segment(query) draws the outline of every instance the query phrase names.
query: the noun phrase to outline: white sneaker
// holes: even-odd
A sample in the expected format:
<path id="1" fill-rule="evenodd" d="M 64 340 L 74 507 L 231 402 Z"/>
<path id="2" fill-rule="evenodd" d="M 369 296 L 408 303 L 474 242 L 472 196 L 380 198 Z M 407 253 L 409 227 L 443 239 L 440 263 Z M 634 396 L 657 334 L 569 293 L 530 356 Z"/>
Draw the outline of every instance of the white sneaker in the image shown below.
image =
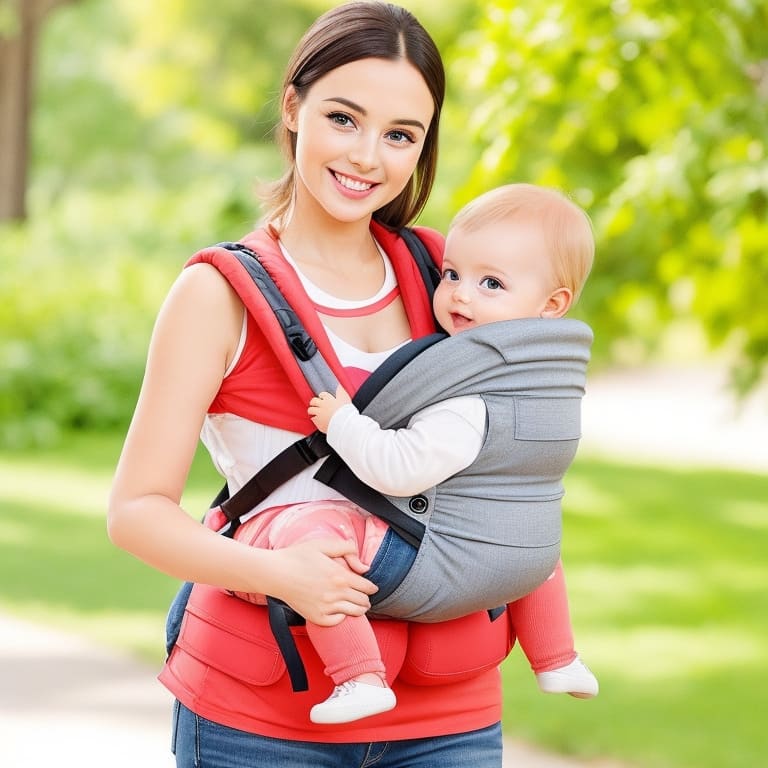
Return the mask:
<path id="1" fill-rule="evenodd" d="M 596 696 L 599 691 L 599 685 L 597 679 L 584 663 L 577 656 L 571 663 L 558 669 L 537 673 L 536 677 L 540 690 L 546 693 L 567 693 L 578 698 L 590 698 Z"/>
<path id="2" fill-rule="evenodd" d="M 310 720 L 315 723 L 322 724 L 331 724 L 348 722 L 390 710 L 396 705 L 396 697 L 391 688 L 366 684 L 352 680 L 336 686 L 330 697 L 323 702 L 313 706 L 310 712 Z"/>

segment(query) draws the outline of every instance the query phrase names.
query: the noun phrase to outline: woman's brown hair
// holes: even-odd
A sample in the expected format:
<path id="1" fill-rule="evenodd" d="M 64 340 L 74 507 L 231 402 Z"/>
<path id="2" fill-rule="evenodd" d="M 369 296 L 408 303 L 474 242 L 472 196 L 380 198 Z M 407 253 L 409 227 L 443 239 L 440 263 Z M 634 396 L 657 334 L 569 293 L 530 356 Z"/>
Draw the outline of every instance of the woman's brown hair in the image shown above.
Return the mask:
<path id="1" fill-rule="evenodd" d="M 389 60 L 405 59 L 420 72 L 433 98 L 434 112 L 420 157 L 413 175 L 399 196 L 373 214 L 376 220 L 390 227 L 399 228 L 413 221 L 427 202 L 435 177 L 438 146 L 438 125 L 445 92 L 445 74 L 441 57 L 433 40 L 414 16 L 405 9 L 389 3 L 373 1 L 355 1 L 339 6 L 320 16 L 304 35 L 289 62 L 283 83 L 282 94 L 292 85 L 300 100 L 317 80 L 338 67 L 366 58 L 379 58 Z M 277 141 L 290 163 L 290 168 L 282 178 L 273 185 L 265 201 L 267 217 L 279 228 L 291 205 L 294 186 L 294 166 L 297 135 L 281 123 L 277 130 Z"/>

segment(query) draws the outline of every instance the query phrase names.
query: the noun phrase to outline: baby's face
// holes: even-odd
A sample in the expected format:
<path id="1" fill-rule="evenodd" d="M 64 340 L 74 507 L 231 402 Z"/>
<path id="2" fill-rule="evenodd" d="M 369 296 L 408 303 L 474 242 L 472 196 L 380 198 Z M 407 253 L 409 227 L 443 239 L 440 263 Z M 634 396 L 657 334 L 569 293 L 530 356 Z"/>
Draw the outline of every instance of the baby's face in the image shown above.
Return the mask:
<path id="1" fill-rule="evenodd" d="M 435 314 L 441 326 L 451 335 L 475 326 L 497 321 L 541 316 L 555 287 L 549 254 L 538 225 L 523 221 L 504 221 L 487 225 L 469 233 L 460 229 L 450 231 L 446 241 L 442 280 L 435 291 L 434 300 Z"/>

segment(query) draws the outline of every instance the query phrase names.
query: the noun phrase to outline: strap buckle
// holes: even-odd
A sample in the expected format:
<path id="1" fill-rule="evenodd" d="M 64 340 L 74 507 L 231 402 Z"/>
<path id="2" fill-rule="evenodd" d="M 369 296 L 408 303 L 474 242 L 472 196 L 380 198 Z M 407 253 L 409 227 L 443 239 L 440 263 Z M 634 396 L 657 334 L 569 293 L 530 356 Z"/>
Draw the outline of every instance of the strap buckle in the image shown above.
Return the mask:
<path id="1" fill-rule="evenodd" d="M 329 454 L 331 450 L 323 433 L 318 430 L 308 436 L 294 443 L 294 447 L 305 463 L 310 466 L 320 459 Z"/>

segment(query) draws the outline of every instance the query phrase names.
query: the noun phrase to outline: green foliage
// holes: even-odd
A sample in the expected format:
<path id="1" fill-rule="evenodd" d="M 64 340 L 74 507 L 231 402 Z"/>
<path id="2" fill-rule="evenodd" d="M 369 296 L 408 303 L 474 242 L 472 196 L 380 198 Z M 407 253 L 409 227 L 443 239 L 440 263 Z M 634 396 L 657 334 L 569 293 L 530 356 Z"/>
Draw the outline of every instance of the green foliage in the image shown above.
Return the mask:
<path id="1" fill-rule="evenodd" d="M 541 694 L 520 650 L 516 648 L 503 666 L 506 734 L 587 759 L 608 758 L 647 768 L 744 768 L 763 765 L 765 753 L 764 715 L 768 700 L 762 681 L 768 658 L 768 617 L 765 503 L 768 481 L 764 476 L 731 472 L 660 469 L 599 461 L 580 456 L 568 474 L 565 502 L 564 559 L 577 647 L 601 681 L 601 695 L 590 701 Z M 56 449 L 0 452 L 0 606 L 18 615 L 74 629 L 110 645 L 135 652 L 155 664 L 162 661 L 162 630 L 166 608 L 178 584 L 109 544 L 104 526 L 104 505 L 122 436 L 69 435 Z M 220 480 L 201 451 L 191 473 L 183 506 L 197 518 L 219 488 Z"/>
<path id="2" fill-rule="evenodd" d="M 0 39 L 4 38 L 8 38 L 18 33 L 18 13 L 13 0 L 0 0 Z"/>
<path id="3" fill-rule="evenodd" d="M 221 0 L 214 4 L 200 0 L 165 5 L 161 11 L 153 0 L 122 0 L 119 4 L 131 31 L 132 47 L 116 52 L 115 73 L 119 86 L 144 115 L 161 120 L 168 132 L 211 152 L 232 152 L 243 142 L 259 143 L 268 139 L 278 114 L 282 70 L 301 34 L 318 15 L 317 3 L 262 0 L 257 4 L 245 4 L 237 0 Z"/>
<path id="4" fill-rule="evenodd" d="M 96 238 L 90 251 L 77 232 L 73 239 L 80 251 L 69 252 L 66 228 L 53 226 L 40 233 L 28 229 L 3 232 L 7 247 L 0 255 L 0 269 L 6 277 L 0 284 L 0 404 L 0 442 L 8 446 L 41 443 L 54 438 L 61 426 L 90 427 L 125 423 L 125 403 L 135 401 L 148 335 L 147 323 L 159 304 L 159 298 L 145 293 L 145 283 L 151 276 L 128 256 L 103 249 Z"/>
<path id="5" fill-rule="evenodd" d="M 712 344 L 736 350 L 738 382 L 745 388 L 755 380 L 768 354 L 768 317 L 752 294 L 768 277 L 768 50 L 765 43 L 766 5 L 750 0 L 697 4 L 617 0 L 611 4 L 565 0 L 555 3 L 406 0 L 439 43 L 448 67 L 448 97 L 444 112 L 438 182 L 421 221 L 444 230 L 455 208 L 477 193 L 508 180 L 532 181 L 566 188 L 592 214 L 598 239 L 598 261 L 576 313 L 596 328 L 595 362 L 651 352 L 677 319 L 705 330 Z M 124 425 L 134 405 L 152 321 L 162 297 L 187 257 L 199 247 L 244 234 L 258 217 L 257 183 L 277 177 L 283 164 L 270 139 L 282 74 L 291 49 L 314 16 L 335 4 L 329 0 L 157 3 L 150 0 L 81 0 L 58 7 L 45 22 L 38 59 L 28 223 L 0 230 L 0 445 L 41 444 L 67 427 Z M 10 6 L 0 4 L 0 34 L 14 33 L 4 14 Z"/>
<path id="6" fill-rule="evenodd" d="M 140 383 L 152 323 L 167 289 L 187 258 L 195 249 L 222 239 L 236 238 L 251 228 L 259 210 L 253 187 L 255 177 L 272 178 L 281 164 L 271 146 L 246 145 L 224 155 L 171 130 L 173 103 L 160 118 L 147 116 L 116 83 L 119 57 L 132 51 L 128 24 L 105 3 L 78 3 L 55 14 L 48 25 L 39 63 L 38 109 L 35 114 L 33 180 L 29 195 L 30 219 L 25 224 L 0 226 L 0 412 L 0 446 L 41 445 L 55 440 L 62 429 L 125 426 L 133 408 Z M 94 34 L 108 28 L 111 35 Z"/>
<path id="7" fill-rule="evenodd" d="M 451 62 L 451 79 L 464 79 L 476 95 L 465 107 L 479 158 L 458 202 L 502 182 L 521 180 L 562 187 L 591 213 L 598 241 L 598 258 L 580 310 L 598 329 L 596 351 L 599 356 L 618 340 L 631 340 L 632 346 L 654 349 L 666 326 L 677 317 L 695 317 L 715 344 L 735 343 L 743 383 L 752 382 L 768 358 L 768 320 L 753 301 L 753 287 L 768 280 L 768 45 L 768 6 L 761 2 L 709 2 L 705 7 L 681 1 L 617 0 L 611 4 L 570 0 L 548 3 L 495 0 L 484 5 L 475 27 L 464 36 L 462 53 Z"/>

